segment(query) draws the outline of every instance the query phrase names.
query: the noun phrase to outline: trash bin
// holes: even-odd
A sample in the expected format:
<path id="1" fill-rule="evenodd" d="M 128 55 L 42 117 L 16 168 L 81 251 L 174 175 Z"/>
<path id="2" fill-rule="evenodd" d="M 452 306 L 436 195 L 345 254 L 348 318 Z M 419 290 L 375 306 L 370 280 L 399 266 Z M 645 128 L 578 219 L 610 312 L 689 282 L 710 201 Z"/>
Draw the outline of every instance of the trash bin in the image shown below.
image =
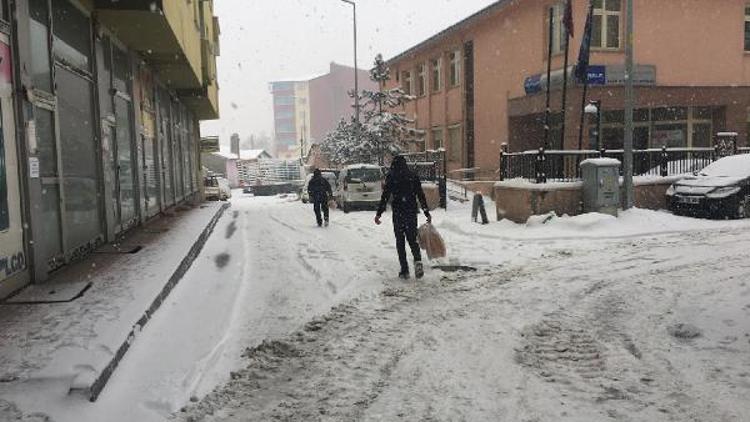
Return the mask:
<path id="1" fill-rule="evenodd" d="M 619 160 L 608 158 L 597 158 L 595 159 L 587 159 L 580 164 L 582 173 L 583 183 L 583 204 L 584 212 L 598 212 L 617 216 L 620 205 L 619 172 L 621 164 Z"/>

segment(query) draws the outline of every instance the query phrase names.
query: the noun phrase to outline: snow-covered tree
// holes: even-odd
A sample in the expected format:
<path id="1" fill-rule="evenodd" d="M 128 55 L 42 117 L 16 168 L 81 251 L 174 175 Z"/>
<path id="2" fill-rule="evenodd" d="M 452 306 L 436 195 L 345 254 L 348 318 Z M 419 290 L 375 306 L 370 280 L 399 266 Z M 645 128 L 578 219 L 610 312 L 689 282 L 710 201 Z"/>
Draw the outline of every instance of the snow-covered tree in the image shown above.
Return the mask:
<path id="1" fill-rule="evenodd" d="M 361 162 L 382 164 L 386 156 L 398 154 L 408 149 L 409 142 L 419 141 L 425 133 L 414 128 L 414 120 L 410 119 L 403 113 L 398 111 L 407 103 L 416 98 L 408 95 L 399 87 L 391 89 L 384 89 L 385 82 L 390 79 L 390 70 L 380 54 L 377 54 L 373 68 L 370 72 L 370 78 L 381 87 L 380 91 L 363 90 L 359 95 L 361 121 L 358 125 L 354 118 L 348 120 L 342 119 L 336 129 L 324 138 L 321 148 L 332 163 L 342 165 Z M 351 91 L 350 96 L 355 97 L 355 93 Z"/>

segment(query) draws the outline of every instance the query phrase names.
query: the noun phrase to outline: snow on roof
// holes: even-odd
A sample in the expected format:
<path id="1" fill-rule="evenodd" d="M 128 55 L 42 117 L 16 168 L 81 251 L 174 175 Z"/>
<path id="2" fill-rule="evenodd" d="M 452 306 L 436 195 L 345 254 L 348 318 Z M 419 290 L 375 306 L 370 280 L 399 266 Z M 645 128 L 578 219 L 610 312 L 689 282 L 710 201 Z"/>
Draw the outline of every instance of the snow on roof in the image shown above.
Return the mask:
<path id="1" fill-rule="evenodd" d="M 229 152 L 223 152 L 219 151 L 221 152 L 213 152 L 212 155 L 213 155 L 227 159 L 236 159 L 238 158 L 236 154 Z"/>
<path id="2" fill-rule="evenodd" d="M 348 165 L 344 168 L 349 169 L 368 168 L 376 169 L 380 169 L 381 167 L 377 165 L 361 163 L 357 164 L 354 164 Z"/>
<path id="3" fill-rule="evenodd" d="M 240 150 L 240 160 L 253 160 L 261 158 L 271 158 L 270 154 L 265 151 L 266 150 L 260 149 L 256 149 L 252 150 Z"/>

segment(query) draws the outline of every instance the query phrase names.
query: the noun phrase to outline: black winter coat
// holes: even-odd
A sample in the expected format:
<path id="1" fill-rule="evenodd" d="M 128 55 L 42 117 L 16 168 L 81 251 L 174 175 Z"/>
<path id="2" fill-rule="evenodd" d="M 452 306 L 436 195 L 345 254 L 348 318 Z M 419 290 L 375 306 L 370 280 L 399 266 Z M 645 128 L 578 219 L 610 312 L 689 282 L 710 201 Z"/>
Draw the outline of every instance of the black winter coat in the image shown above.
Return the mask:
<path id="1" fill-rule="evenodd" d="M 428 207 L 425 195 L 419 177 L 411 171 L 399 172 L 392 172 L 387 176 L 377 214 L 382 215 L 386 208 L 389 199 L 392 199 L 391 206 L 394 213 L 401 214 L 417 214 L 419 210 L 417 202 L 418 200 L 423 211 L 428 212 Z"/>
<path id="2" fill-rule="evenodd" d="M 325 178 L 321 176 L 313 176 L 308 183 L 308 193 L 311 201 L 316 202 L 323 202 L 327 201 L 329 196 L 332 196 L 332 189 L 329 182 Z"/>

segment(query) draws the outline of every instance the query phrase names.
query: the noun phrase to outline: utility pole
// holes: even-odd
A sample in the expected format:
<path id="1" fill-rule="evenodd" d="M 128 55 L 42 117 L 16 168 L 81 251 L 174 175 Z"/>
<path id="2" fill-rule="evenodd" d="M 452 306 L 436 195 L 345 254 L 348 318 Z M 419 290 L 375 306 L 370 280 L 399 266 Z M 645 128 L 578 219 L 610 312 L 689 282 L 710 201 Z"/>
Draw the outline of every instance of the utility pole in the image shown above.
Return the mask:
<path id="1" fill-rule="evenodd" d="M 357 28 L 356 7 L 356 3 L 352 0 L 341 0 L 341 1 L 351 5 L 353 8 L 353 29 L 354 33 L 353 37 L 354 41 L 354 67 L 355 75 L 354 73 L 355 106 L 355 120 L 358 127 L 360 122 L 360 107 L 359 100 L 358 77 L 357 47 Z"/>
<path id="2" fill-rule="evenodd" d="M 625 71 L 625 105 L 624 110 L 625 114 L 624 143 L 624 188 L 625 192 L 624 199 L 624 209 L 627 210 L 633 207 L 634 198 L 633 177 L 633 136 L 634 126 L 633 122 L 634 118 L 634 43 L 633 0 L 627 0 L 626 20 Z"/>

